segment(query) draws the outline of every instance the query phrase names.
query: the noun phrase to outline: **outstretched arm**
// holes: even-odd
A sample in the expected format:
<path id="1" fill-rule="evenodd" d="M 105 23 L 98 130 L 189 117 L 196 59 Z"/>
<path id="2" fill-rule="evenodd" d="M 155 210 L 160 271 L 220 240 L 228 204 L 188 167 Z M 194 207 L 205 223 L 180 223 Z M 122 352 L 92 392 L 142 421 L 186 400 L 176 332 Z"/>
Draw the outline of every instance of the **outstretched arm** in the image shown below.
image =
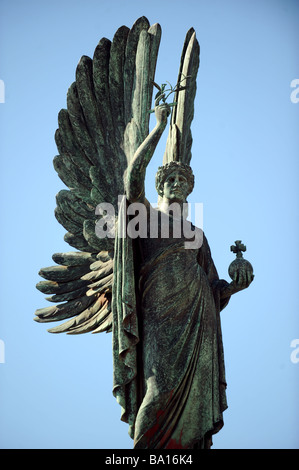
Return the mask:
<path id="1" fill-rule="evenodd" d="M 220 304 L 220 310 L 224 309 L 233 294 L 245 289 L 250 285 L 254 277 L 252 270 L 252 266 L 245 259 L 243 264 L 236 269 L 232 276 L 232 282 L 230 283 L 223 279 L 219 279 L 217 271 L 212 258 L 210 248 L 204 233 L 203 236 L 203 243 L 201 248 L 198 253 L 198 261 L 200 265 L 205 271 L 208 277 L 208 279 L 213 290 L 219 292 Z"/>
<path id="2" fill-rule="evenodd" d="M 170 113 L 170 109 L 167 104 L 163 104 L 155 107 L 155 114 L 157 122 L 155 127 L 137 150 L 127 170 L 126 183 L 126 195 L 128 200 L 131 202 L 143 201 L 144 197 L 144 186 L 146 169 L 153 155 L 162 134 L 167 124 L 167 118 Z"/>
<path id="3" fill-rule="evenodd" d="M 221 288 L 221 298 L 226 298 L 249 287 L 249 286 L 253 280 L 254 277 L 251 271 L 246 271 L 246 269 L 239 273 L 236 273 L 235 278 L 231 283 L 228 283 Z"/>

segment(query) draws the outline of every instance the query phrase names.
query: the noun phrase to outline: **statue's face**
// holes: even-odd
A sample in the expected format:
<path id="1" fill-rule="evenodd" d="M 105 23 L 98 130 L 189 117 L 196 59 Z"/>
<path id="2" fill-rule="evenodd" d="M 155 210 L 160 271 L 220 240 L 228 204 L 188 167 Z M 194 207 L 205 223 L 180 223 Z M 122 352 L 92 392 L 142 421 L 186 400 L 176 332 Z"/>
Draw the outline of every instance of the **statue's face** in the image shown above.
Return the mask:
<path id="1" fill-rule="evenodd" d="M 185 202 L 187 198 L 188 194 L 189 185 L 186 177 L 182 173 L 182 172 L 178 170 L 174 170 L 174 171 L 170 173 L 167 177 L 164 182 L 163 191 L 163 197 L 167 199 L 171 202 Z"/>

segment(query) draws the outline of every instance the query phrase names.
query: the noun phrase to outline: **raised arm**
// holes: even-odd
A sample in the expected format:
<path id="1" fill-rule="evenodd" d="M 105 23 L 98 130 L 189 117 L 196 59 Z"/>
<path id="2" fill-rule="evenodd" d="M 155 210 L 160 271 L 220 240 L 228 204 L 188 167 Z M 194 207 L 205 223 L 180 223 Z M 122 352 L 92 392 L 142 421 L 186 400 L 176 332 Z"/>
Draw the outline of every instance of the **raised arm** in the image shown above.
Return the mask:
<path id="1" fill-rule="evenodd" d="M 146 169 L 152 157 L 163 132 L 167 124 L 167 118 L 170 113 L 170 109 L 167 104 L 163 104 L 155 107 L 155 114 L 157 122 L 155 127 L 137 150 L 127 170 L 126 181 L 126 193 L 127 199 L 131 202 L 143 202 L 145 195 L 144 186 Z"/>

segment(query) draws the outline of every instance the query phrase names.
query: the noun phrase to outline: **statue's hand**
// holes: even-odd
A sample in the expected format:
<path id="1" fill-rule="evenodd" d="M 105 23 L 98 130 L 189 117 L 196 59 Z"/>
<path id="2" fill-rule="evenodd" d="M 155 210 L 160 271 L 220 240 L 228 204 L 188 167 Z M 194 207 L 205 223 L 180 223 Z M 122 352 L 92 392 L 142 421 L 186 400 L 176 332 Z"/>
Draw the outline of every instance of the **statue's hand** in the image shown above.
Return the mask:
<path id="1" fill-rule="evenodd" d="M 231 283 L 230 284 L 231 288 L 236 292 L 240 291 L 249 287 L 254 278 L 253 272 L 251 267 L 246 265 L 240 267 L 236 269 L 233 275 L 233 279 Z"/>
<path id="2" fill-rule="evenodd" d="M 169 116 L 171 111 L 169 106 L 166 102 L 162 104 L 155 107 L 155 114 L 157 122 L 157 124 L 165 124 L 166 126 L 168 116 Z"/>

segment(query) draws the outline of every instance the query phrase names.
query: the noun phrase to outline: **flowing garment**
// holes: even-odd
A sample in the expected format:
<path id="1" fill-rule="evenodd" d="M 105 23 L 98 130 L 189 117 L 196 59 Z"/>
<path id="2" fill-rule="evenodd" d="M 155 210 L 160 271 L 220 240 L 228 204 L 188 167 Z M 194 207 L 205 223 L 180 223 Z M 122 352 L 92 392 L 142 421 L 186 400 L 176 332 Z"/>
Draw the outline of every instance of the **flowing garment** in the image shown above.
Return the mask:
<path id="1" fill-rule="evenodd" d="M 136 241 L 129 238 L 117 238 L 116 243 L 113 295 L 113 308 L 114 394 L 122 408 L 122 420 L 129 423 L 129 434 L 134 440 L 134 447 L 138 449 L 209 448 L 212 442 L 211 437 L 223 427 L 222 413 L 227 407 L 225 390 L 226 386 L 219 310 L 227 305 L 229 299 L 221 300 L 221 289 L 227 281 L 220 281 L 211 256 L 207 240 L 203 234 L 201 247 L 194 249 L 186 249 L 184 236 L 177 238 L 140 238 Z M 125 223 L 125 214 L 119 223 Z"/>

